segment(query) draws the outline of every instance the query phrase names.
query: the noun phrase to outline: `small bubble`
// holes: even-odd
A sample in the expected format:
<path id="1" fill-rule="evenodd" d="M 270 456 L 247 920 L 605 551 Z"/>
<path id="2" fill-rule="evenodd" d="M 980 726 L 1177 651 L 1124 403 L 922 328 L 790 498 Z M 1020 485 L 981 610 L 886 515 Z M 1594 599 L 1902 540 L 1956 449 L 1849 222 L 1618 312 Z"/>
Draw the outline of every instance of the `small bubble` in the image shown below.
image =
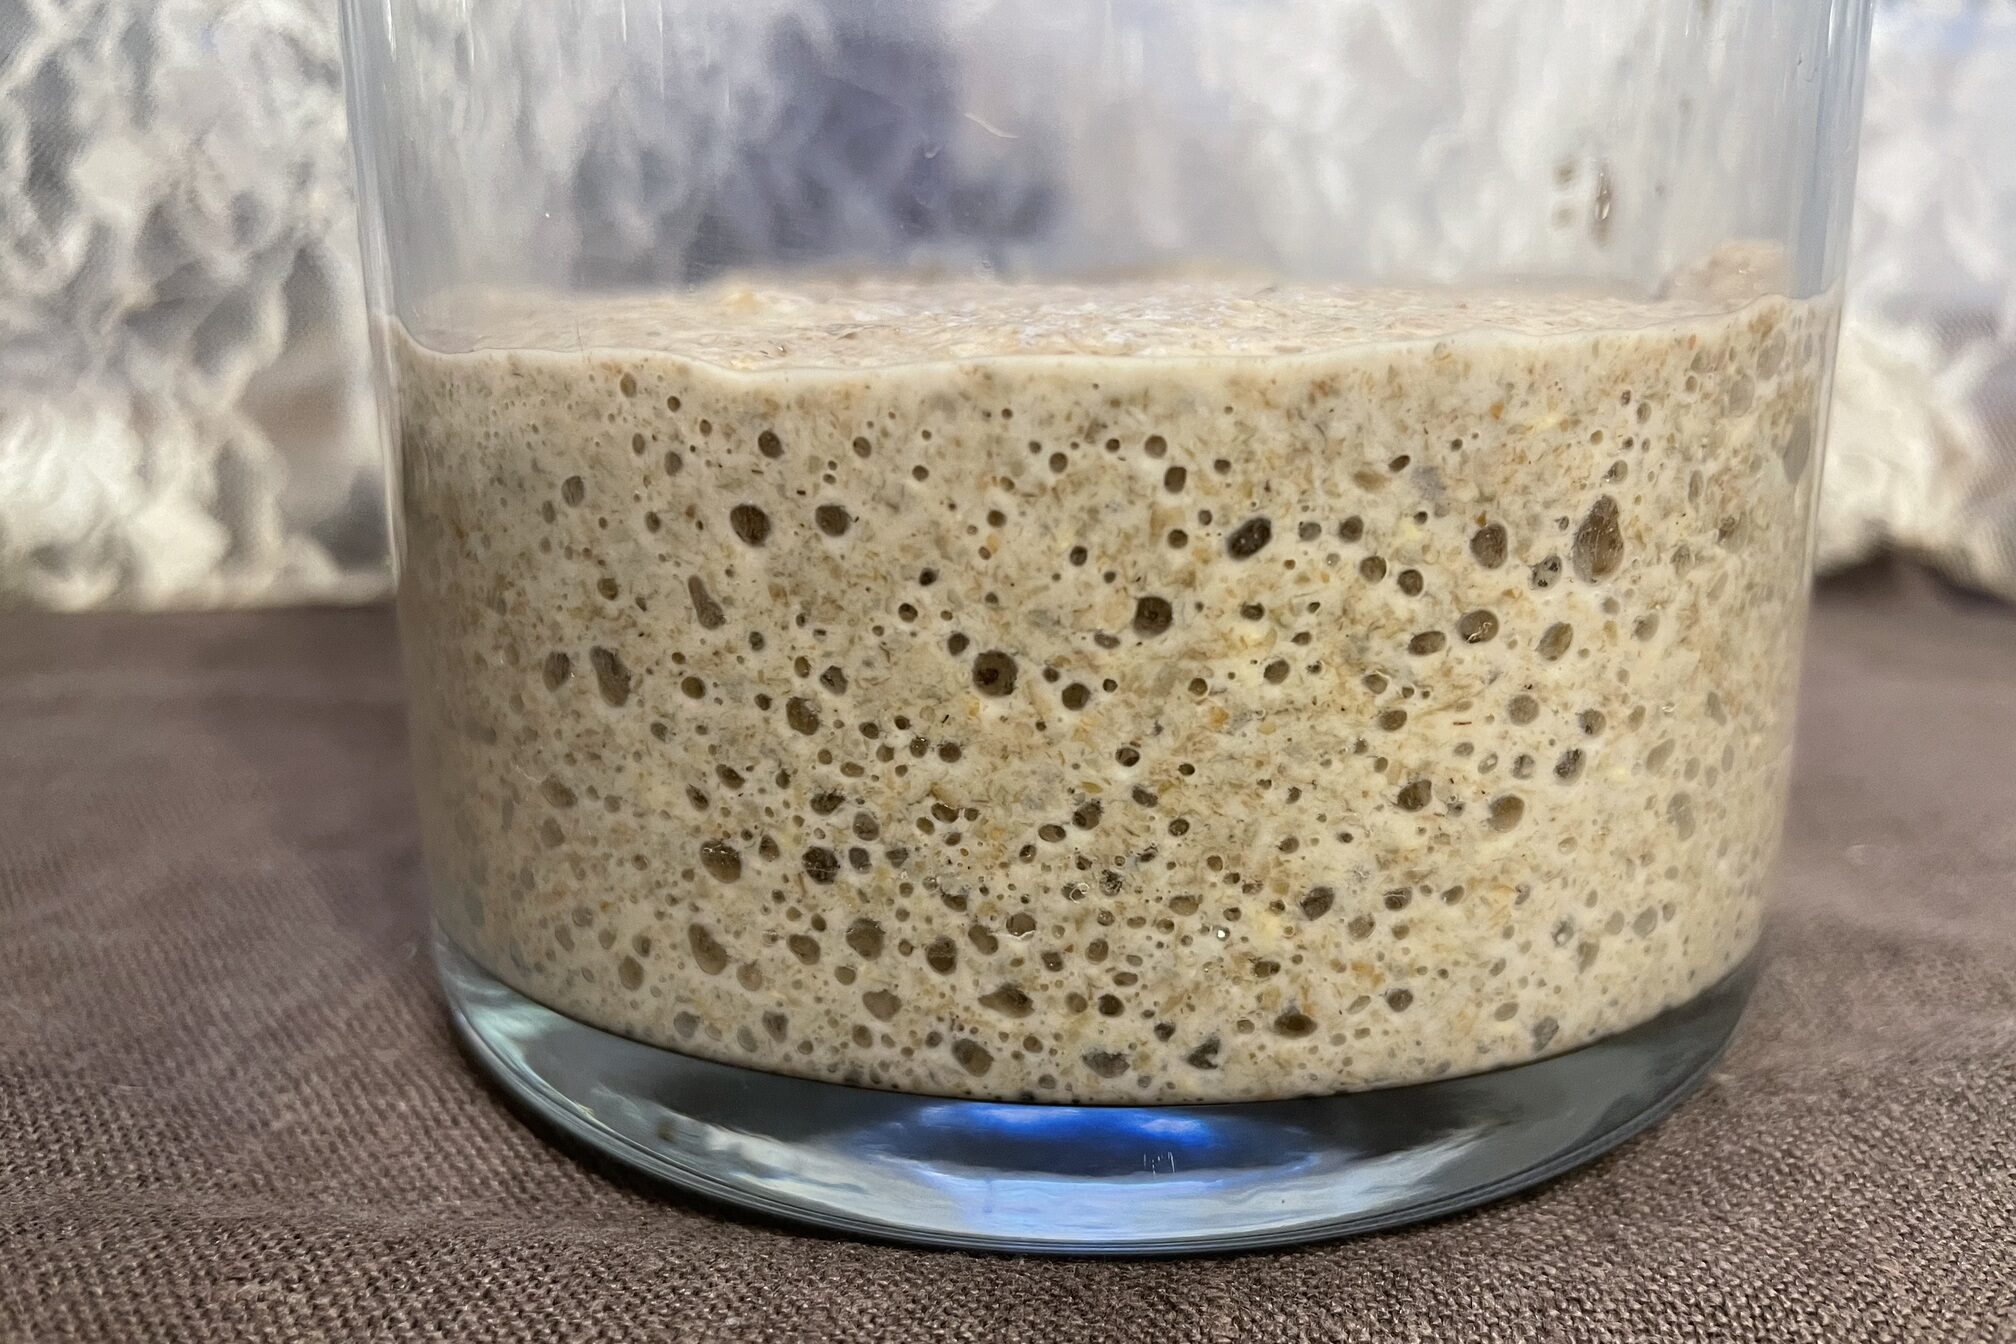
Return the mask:
<path id="1" fill-rule="evenodd" d="M 548 654 L 542 666 L 542 678 L 548 690 L 556 691 L 571 678 L 571 659 L 566 653 L 557 651 Z"/>
<path id="2" fill-rule="evenodd" d="M 1408 644 L 1408 652 L 1418 656 L 1429 655 L 1440 651 L 1446 646 L 1446 636 L 1440 631 L 1426 631 L 1414 635 Z"/>
<path id="3" fill-rule="evenodd" d="M 991 1067 L 993 1060 L 991 1053 L 977 1042 L 962 1038 L 952 1044 L 951 1053 L 964 1070 L 975 1077 L 985 1075 Z"/>
<path id="4" fill-rule="evenodd" d="M 1159 596 L 1145 596 L 1137 599 L 1132 625 L 1135 632 L 1145 637 L 1160 635 L 1169 629 L 1173 620 L 1173 606 L 1167 599 Z"/>
<path id="5" fill-rule="evenodd" d="M 585 500 L 585 485 L 582 477 L 575 475 L 564 479 L 561 488 L 562 501 L 571 506 L 579 506 Z"/>
<path id="6" fill-rule="evenodd" d="M 1490 641 L 1498 632 L 1499 624 L 1495 614 L 1487 610 L 1475 610 L 1464 614 L 1457 622 L 1457 633 L 1466 644 L 1478 644 Z"/>
<path id="7" fill-rule="evenodd" d="M 623 707 L 629 698 L 632 682 L 631 674 L 621 658 L 613 651 L 597 645 L 590 650 L 590 658 L 601 696 L 611 707 Z"/>
<path id="8" fill-rule="evenodd" d="M 1396 795 L 1395 801 L 1400 808 L 1410 812 L 1419 811 L 1426 807 L 1432 799 L 1432 782 L 1425 779 L 1417 779 L 1402 787 Z"/>
<path id="9" fill-rule="evenodd" d="M 1291 1010 L 1278 1015 L 1273 1022 L 1273 1029 L 1276 1034 L 1292 1039 L 1304 1038 L 1315 1032 L 1317 1024 L 1313 1018 L 1299 1011 Z"/>
<path id="10" fill-rule="evenodd" d="M 764 545 L 770 533 L 771 525 L 767 512 L 754 505 L 745 503 L 734 506 L 729 513 L 732 530 L 745 544 L 755 547 Z"/>
<path id="11" fill-rule="evenodd" d="M 789 726 L 800 734 L 811 735 L 819 729 L 821 721 L 817 708 L 811 701 L 801 697 L 792 697 L 786 703 L 786 716 Z"/>
<path id="12" fill-rule="evenodd" d="M 1571 553 L 1577 576 L 1585 581 L 1599 581 L 1614 573 L 1622 563 L 1624 544 L 1617 503 L 1611 496 L 1602 496 L 1592 508 L 1577 529 Z"/>
<path id="13" fill-rule="evenodd" d="M 1410 990 L 1402 988 L 1387 991 L 1384 997 L 1389 1009 L 1395 1013 L 1406 1011 L 1412 1004 L 1414 996 Z"/>
<path id="14" fill-rule="evenodd" d="M 1372 555 L 1364 557 L 1359 563 L 1358 569 L 1362 578 L 1369 582 L 1378 582 L 1385 577 L 1388 567 L 1383 557 Z"/>
<path id="15" fill-rule="evenodd" d="M 687 588 L 697 621 L 704 629 L 719 629 L 725 622 L 725 612 L 698 576 L 688 578 Z"/>
<path id="16" fill-rule="evenodd" d="M 725 949 L 708 929 L 697 923 L 689 924 L 688 935 L 689 948 L 696 963 L 705 974 L 714 975 L 726 968 L 729 959 Z"/>
<path id="17" fill-rule="evenodd" d="M 878 959 L 885 947 L 885 936 L 882 926 L 874 919 L 860 918 L 852 922 L 845 935 L 845 941 L 858 955 L 867 960 Z"/>
<path id="18" fill-rule="evenodd" d="M 1485 568 L 1494 569 L 1502 565 L 1507 556 L 1507 531 L 1502 525 L 1494 523 L 1481 528 L 1471 537 L 1470 550 L 1474 559 Z"/>
<path id="19" fill-rule="evenodd" d="M 973 686 L 983 695 L 999 698 L 1009 695 L 1015 688 L 1019 668 L 1014 658 L 1001 650 L 989 650 L 976 656 L 971 676 Z"/>
<path id="20" fill-rule="evenodd" d="M 1300 909 L 1305 919 L 1313 920 L 1320 918 L 1334 906 L 1336 894 L 1333 888 L 1326 886 L 1319 886 L 1311 889 L 1301 900 Z"/>
<path id="21" fill-rule="evenodd" d="M 1522 799 L 1516 795 L 1504 795 L 1492 801 L 1489 808 L 1489 824 L 1495 831 L 1508 832 L 1518 826 L 1524 814 L 1525 805 Z"/>
<path id="22" fill-rule="evenodd" d="M 1797 482 L 1803 474 L 1806 466 L 1812 455 L 1814 432 L 1812 417 L 1802 412 L 1795 420 L 1780 453 L 1783 469 L 1788 482 Z"/>
<path id="23" fill-rule="evenodd" d="M 1130 1063 L 1126 1055 L 1115 1052 L 1100 1050 L 1092 1050 L 1084 1053 L 1081 1057 L 1085 1065 L 1095 1074 L 1102 1078 L 1110 1079 L 1118 1077 L 1129 1069 Z"/>
<path id="24" fill-rule="evenodd" d="M 718 880 L 725 882 L 734 882 L 742 876 L 743 862 L 739 851 L 727 841 L 718 839 L 705 842 L 699 847 L 703 867 Z"/>
<path id="25" fill-rule="evenodd" d="M 832 850 L 822 846 L 814 846 L 806 849 L 801 856 L 803 871 L 816 883 L 829 884 L 836 880 L 839 870 L 839 860 Z"/>
<path id="26" fill-rule="evenodd" d="M 765 456 L 772 459 L 782 458 L 784 450 L 780 437 L 772 430 L 766 429 L 759 434 L 758 439 L 759 451 Z"/>
<path id="27" fill-rule="evenodd" d="M 1226 545 L 1228 554 L 1235 559 L 1245 559 L 1256 555 L 1270 543 L 1272 536 L 1272 525 L 1270 520 L 1263 516 L 1256 516 L 1243 523 L 1228 537 Z"/>
<path id="28" fill-rule="evenodd" d="M 1019 1018 L 1027 1017 L 1034 1011 L 1034 1000 L 1018 986 L 1006 983 L 980 997 L 978 1001 L 982 1006 L 1010 1017 Z"/>

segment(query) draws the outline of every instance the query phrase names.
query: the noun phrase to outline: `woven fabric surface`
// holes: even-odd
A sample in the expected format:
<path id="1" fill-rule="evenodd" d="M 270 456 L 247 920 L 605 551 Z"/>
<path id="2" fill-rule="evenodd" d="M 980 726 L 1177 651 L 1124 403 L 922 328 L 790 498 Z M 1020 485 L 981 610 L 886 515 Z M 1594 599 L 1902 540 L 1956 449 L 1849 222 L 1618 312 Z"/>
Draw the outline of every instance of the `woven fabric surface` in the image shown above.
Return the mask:
<path id="1" fill-rule="evenodd" d="M 911 1250 L 803 1233 L 639 1184 L 554 1149 L 504 1105 L 455 1050 L 420 947 L 425 928 L 391 619 L 382 609 L 198 616 L 0 616 L 0 1340 L 1041 1340 L 1962 1340 L 2016 1337 L 2016 612 L 1949 597 L 1897 569 L 1824 589 L 1811 636 L 1796 791 L 1771 954 L 1750 1016 L 1712 1082 L 1661 1127 L 1528 1196 L 1404 1232 L 1277 1252 L 1169 1262 L 1065 1262 Z"/>

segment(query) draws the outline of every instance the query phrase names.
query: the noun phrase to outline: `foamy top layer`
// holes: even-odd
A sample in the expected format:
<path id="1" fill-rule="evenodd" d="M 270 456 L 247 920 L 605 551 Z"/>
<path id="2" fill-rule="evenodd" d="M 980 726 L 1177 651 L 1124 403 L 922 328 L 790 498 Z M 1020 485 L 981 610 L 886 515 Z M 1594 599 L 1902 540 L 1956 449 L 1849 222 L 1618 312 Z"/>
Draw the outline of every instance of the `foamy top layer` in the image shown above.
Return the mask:
<path id="1" fill-rule="evenodd" d="M 1279 356 L 1358 345 L 1435 339 L 1484 329 L 1536 337 L 1641 328 L 1725 312 L 1769 291 L 1745 266 L 1742 283 L 1732 288 L 1725 265 L 1713 285 L 1677 285 L 1672 296 L 1651 300 L 1591 291 L 1381 289 L 1273 282 L 1251 277 L 1156 277 L 1095 284 L 1023 283 L 967 279 L 794 281 L 791 285 L 746 279 L 695 290 L 642 296 L 587 296 L 519 291 L 459 295 L 450 306 L 456 319 L 438 342 L 457 349 L 632 350 L 665 352 L 728 369 L 853 368 L 1014 356 L 1075 356 L 1172 358 Z"/>

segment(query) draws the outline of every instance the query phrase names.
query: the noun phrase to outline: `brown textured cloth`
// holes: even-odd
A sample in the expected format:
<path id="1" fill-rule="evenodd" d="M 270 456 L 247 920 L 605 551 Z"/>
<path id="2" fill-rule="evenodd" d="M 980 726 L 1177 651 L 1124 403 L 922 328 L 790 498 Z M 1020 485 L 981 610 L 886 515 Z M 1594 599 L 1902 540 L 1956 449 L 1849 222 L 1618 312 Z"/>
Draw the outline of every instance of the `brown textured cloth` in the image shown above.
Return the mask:
<path id="1" fill-rule="evenodd" d="M 0 617 L 0 1339 L 797 1339 L 1072 1340 L 1480 1339 L 1815 1340 L 2016 1338 L 2016 613 L 1967 607 L 1891 571 L 1823 595 L 1811 643 L 1800 762 L 1775 948 L 1749 1020 L 1715 1082 L 1649 1136 L 1531 1195 L 1404 1233 L 1244 1257 L 1158 1262 L 1054 1262 L 900 1249 L 801 1233 L 633 1184 L 549 1148 L 480 1082 L 453 1047 L 420 950 L 424 925 L 390 620 L 381 610 L 194 617 Z"/>

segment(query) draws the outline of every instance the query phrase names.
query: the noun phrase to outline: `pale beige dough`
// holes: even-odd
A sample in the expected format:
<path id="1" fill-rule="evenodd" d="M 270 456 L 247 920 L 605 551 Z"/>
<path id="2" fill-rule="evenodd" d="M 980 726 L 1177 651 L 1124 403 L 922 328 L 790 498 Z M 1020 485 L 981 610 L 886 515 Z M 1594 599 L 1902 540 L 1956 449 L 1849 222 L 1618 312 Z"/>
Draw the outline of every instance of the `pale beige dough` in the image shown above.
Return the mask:
<path id="1" fill-rule="evenodd" d="M 403 455 L 403 598 L 430 869 L 446 930 L 502 979 L 555 1008 L 642 1040 L 763 1069 L 918 1092 L 1054 1101 L 1161 1102 L 1277 1097 L 1403 1083 L 1526 1061 L 1629 1027 L 1702 991 L 1750 953 L 1780 824 L 1830 306 L 1763 296 L 1732 313 L 1590 295 L 1453 297 L 1174 279 L 1098 288 L 911 284 L 743 287 L 651 300 L 488 299 L 476 323 L 494 348 L 443 355 L 395 338 Z"/>

